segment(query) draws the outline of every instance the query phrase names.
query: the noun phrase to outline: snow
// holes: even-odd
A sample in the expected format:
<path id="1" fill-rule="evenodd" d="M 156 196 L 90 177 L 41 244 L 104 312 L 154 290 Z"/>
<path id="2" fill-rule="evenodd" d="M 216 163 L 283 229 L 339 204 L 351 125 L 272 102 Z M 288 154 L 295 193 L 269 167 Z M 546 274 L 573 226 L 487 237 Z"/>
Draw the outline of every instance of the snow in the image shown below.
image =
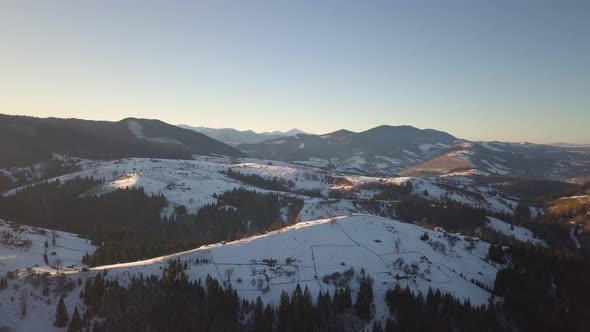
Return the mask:
<path id="1" fill-rule="evenodd" d="M 365 159 L 362 155 L 358 154 L 353 156 L 339 161 L 337 165 L 338 170 L 339 169 L 362 169 L 365 164 L 367 163 Z"/>
<path id="2" fill-rule="evenodd" d="M 472 185 L 469 179 L 459 177 L 451 181 L 444 178 L 433 177 L 429 178 L 407 177 L 383 178 L 356 176 L 348 176 L 345 178 L 354 183 L 354 187 L 340 187 L 340 189 L 352 189 L 363 184 L 374 183 L 402 185 L 408 182 L 412 182 L 412 194 L 423 198 L 441 202 L 448 199 L 479 208 L 481 208 L 496 212 L 508 213 L 512 213 L 519 202 L 514 200 L 501 198 L 492 194 L 493 190 L 486 187 L 478 188 Z M 428 195 L 423 194 L 428 191 Z"/>
<path id="3" fill-rule="evenodd" d="M 229 158 L 219 157 L 195 156 L 195 160 L 181 160 L 134 158 L 104 161 L 80 160 L 82 171 L 61 176 L 50 180 L 58 179 L 63 182 L 76 177 L 92 177 L 106 179 L 105 183 L 90 190 L 85 195 L 100 194 L 127 187 L 143 187 L 147 194 L 164 195 L 171 205 L 163 211 L 164 216 L 172 214 L 175 206 L 184 205 L 190 213 L 194 213 L 204 205 L 217 202 L 213 196 L 238 187 L 265 193 L 270 191 L 248 185 L 228 177 L 223 173 L 230 169 L 245 174 L 253 174 L 269 179 L 281 178 L 294 184 L 289 190 L 296 192 L 312 191 L 321 193 L 322 198 L 313 198 L 291 192 L 276 192 L 282 195 L 303 199 L 305 203 L 299 219 L 304 221 L 365 212 L 360 205 L 353 202 L 367 200 L 378 194 L 378 189 L 368 189 L 362 186 L 372 183 L 398 185 L 411 182 L 414 195 L 435 201 L 453 200 L 476 207 L 496 212 L 511 213 L 518 202 L 514 200 L 501 198 L 491 188 L 475 186 L 471 180 L 458 173 L 452 177 L 431 177 L 427 178 L 413 177 L 373 177 L 357 175 L 342 175 L 313 167 L 293 163 L 244 158 L 238 163 L 232 163 Z M 352 195 L 350 200 L 332 200 L 327 197 L 332 190 L 345 190 Z M 350 158 L 348 167 L 356 167 L 366 162 L 360 154 Z M 328 182 L 330 177 L 343 177 L 353 185 L 335 185 Z M 16 189 L 5 193 L 9 195 L 15 193 Z"/>
<path id="4" fill-rule="evenodd" d="M 499 175 L 504 175 L 509 174 L 510 169 L 496 163 L 489 162 L 485 160 L 481 160 L 481 162 L 482 162 L 488 166 L 487 171 L 493 173 L 495 173 Z"/>
<path id="5" fill-rule="evenodd" d="M 336 216 L 349 215 L 358 212 L 358 208 L 351 202 L 347 200 L 327 200 L 319 198 L 309 198 L 305 200 L 304 205 L 299 217 L 301 221 L 308 221 Z"/>
<path id="6" fill-rule="evenodd" d="M 437 151 L 440 149 L 449 148 L 450 146 L 446 144 L 442 143 L 428 144 L 430 143 L 421 143 L 418 145 L 418 149 L 425 153 L 429 153 L 433 151 Z"/>
<path id="7" fill-rule="evenodd" d="M 156 143 L 171 144 L 178 144 L 180 145 L 183 144 L 176 140 L 169 137 L 148 137 L 144 135 L 142 126 L 138 121 L 128 120 L 127 123 L 129 129 L 137 138 L 149 141 Z"/>
<path id="8" fill-rule="evenodd" d="M 478 280 L 488 287 L 492 287 L 499 267 L 485 260 L 490 245 L 481 241 L 458 236 L 455 246 L 450 246 L 449 235 L 396 221 L 373 216 L 356 215 L 349 217 L 341 217 L 300 223 L 281 230 L 224 244 L 214 244 L 179 253 L 137 262 L 96 267 L 87 272 L 73 272 L 67 275 L 72 281 L 106 271 L 105 278 L 118 281 L 122 285 L 128 285 L 132 276 L 159 276 L 169 260 L 178 259 L 189 264 L 187 273 L 193 281 L 210 275 L 226 283 L 230 282 L 241 297 L 254 301 L 260 295 L 266 303 L 278 305 L 281 290 L 293 291 L 297 284 L 308 287 L 315 296 L 320 290 L 334 293 L 335 285 L 323 281 L 324 276 L 353 268 L 357 277 L 363 268 L 374 280 L 375 307 L 376 319 L 384 319 L 388 312 L 384 298 L 386 290 L 400 283 L 402 287 L 408 286 L 414 291 L 427 292 L 429 287 L 451 293 L 462 300 L 469 299 L 474 305 L 486 304 L 492 294 L 471 283 L 471 279 Z M 11 281 L 8 290 L 0 292 L 0 303 L 6 303 L 0 312 L 0 320 L 3 325 L 19 330 L 51 330 L 57 296 L 50 295 L 46 301 L 39 294 L 40 290 L 26 283 L 21 277 Z M 19 317 L 19 301 L 8 301 L 11 296 L 18 297 L 20 291 L 30 292 L 34 295 L 29 301 L 29 313 L 26 320 Z M 66 296 L 67 311 L 72 312 L 75 305 L 83 306 L 78 296 L 80 285 Z M 350 285 L 354 298 L 358 289 L 356 278 L 352 278 Z M 209 258 L 210 263 L 196 264 L 197 259 Z M 436 249 L 432 243 L 445 244 L 445 250 Z M 419 240 L 423 233 L 429 234 L 429 241 Z M 408 275 L 407 279 L 397 279 L 395 275 Z M 416 267 L 415 273 L 408 270 L 413 263 Z M 12 284 L 19 284 L 18 291 Z M 273 259 L 276 264 L 268 264 Z"/>
<path id="9" fill-rule="evenodd" d="M 385 156 L 380 155 L 376 155 L 375 158 L 382 159 L 389 162 L 390 163 L 396 165 L 398 165 L 402 163 L 403 162 L 398 159 L 397 159 Z"/>
<path id="10" fill-rule="evenodd" d="M 496 212 L 512 214 L 519 201 L 501 198 L 492 188 L 475 184 L 468 176 L 476 174 L 490 175 L 482 170 L 466 170 L 439 177 L 381 177 L 350 174 L 365 174 L 368 169 L 396 170 L 404 161 L 386 156 L 357 154 L 350 157 L 332 160 L 317 158 L 293 163 L 244 158 L 237 162 L 224 157 L 194 156 L 195 160 L 179 160 L 136 158 L 102 161 L 78 160 L 82 171 L 53 178 L 63 182 L 79 176 L 105 179 L 104 183 L 90 190 L 85 196 L 105 193 L 122 188 L 143 187 L 147 194 L 164 195 L 171 204 L 165 213 L 172 213 L 174 206 L 184 205 L 191 214 L 206 204 L 217 202 L 213 196 L 235 188 L 269 192 L 227 177 L 224 173 L 229 169 L 270 179 L 278 178 L 293 182 L 293 192 L 308 190 L 319 191 L 323 197 L 309 197 L 291 192 L 277 192 L 283 195 L 304 199 L 304 205 L 298 219 L 302 222 L 281 230 L 225 244 L 214 244 L 175 254 L 137 262 L 98 267 L 86 272 L 80 272 L 82 255 L 96 251 L 96 247 L 74 234 L 25 226 L 17 227 L 0 220 L 0 233 L 11 234 L 11 242 L 3 241 L 0 245 L 0 272 L 20 270 L 21 272 L 7 290 L 0 292 L 0 330 L 5 326 L 24 331 L 56 329 L 51 325 L 57 297 L 41 298 L 38 289 L 24 282 L 26 275 L 56 271 L 43 261 L 46 240 L 50 263 L 59 258 L 66 273 L 72 278 L 83 277 L 108 270 L 107 278 L 116 279 L 124 285 L 134 275 L 159 275 L 169 260 L 178 258 L 189 263 L 188 273 L 192 279 L 205 278 L 208 274 L 226 282 L 228 271 L 233 270 L 230 281 L 242 297 L 253 301 L 259 295 L 268 303 L 277 304 L 282 289 L 292 291 L 297 283 L 309 287 L 314 295 L 320 290 L 334 292 L 334 286 L 323 282 L 323 276 L 353 268 L 357 274 L 364 268 L 374 280 L 375 306 L 378 320 L 385 317 L 387 310 L 384 300 L 386 290 L 398 283 L 424 293 L 431 287 L 450 292 L 461 299 L 468 299 L 474 304 L 486 304 L 491 294 L 468 281 L 474 278 L 492 289 L 498 266 L 486 261 L 489 244 L 460 236 L 456 245 L 451 246 L 449 235 L 393 220 L 358 214 L 364 212 L 358 203 L 372 198 L 380 189 L 367 189 L 369 184 L 401 185 L 411 182 L 413 195 L 441 203 L 448 199 Z M 489 217 L 485 227 L 520 240 L 546 246 L 545 241 L 535 238 L 529 229 Z M 19 317 L 19 300 L 10 301 L 11 296 L 18 299 L 22 291 L 35 293 L 27 320 Z M 65 300 L 70 313 L 75 305 L 80 306 L 77 287 Z M 333 190 L 345 190 L 351 193 L 351 199 L 329 199 L 328 194 Z M 509 169 L 482 159 L 492 173 L 507 174 Z M 417 266 L 419 271 L 408 279 L 396 279 L 396 275 L 409 275 L 404 264 Z M 453 152 L 449 156 L 469 160 L 474 151 L 462 150 Z M 142 128 L 131 121 L 128 127 L 137 137 L 144 138 Z M 565 203 L 590 202 L 590 196 L 575 196 Z M 333 185 L 328 180 L 337 177 L 344 178 L 352 184 Z M 425 153 L 441 145 L 422 144 L 418 148 Z M 496 151 L 501 144 L 486 144 L 486 148 Z M 196 264 L 198 258 L 208 258 L 212 263 Z M 263 261 L 270 258 L 277 261 L 273 267 Z M 330 164 L 336 164 L 336 171 L 324 170 Z M 354 294 L 358 286 L 354 277 L 351 286 Z M 418 238 L 426 232 L 429 236 L 428 242 Z M 391 207 L 392 202 L 381 202 L 383 208 Z M 53 232 L 57 235 L 54 247 L 51 240 Z M 415 153 L 404 149 L 404 153 L 418 157 Z M 572 226 L 572 240 L 578 241 Z M 401 258 L 405 262 L 401 266 L 395 262 Z M 31 240 L 31 247 L 22 245 Z M 14 194 L 16 189 L 4 194 Z"/>
<path id="11" fill-rule="evenodd" d="M 590 203 L 590 195 L 577 195 L 575 196 L 570 196 L 566 197 L 558 198 L 558 200 L 569 200 L 573 199 L 577 200 L 581 203 Z"/>
<path id="12" fill-rule="evenodd" d="M 449 183 L 441 182 L 441 179 L 437 178 L 421 179 L 423 178 L 412 178 L 413 190 L 415 195 L 422 195 L 426 190 L 429 194 L 424 198 L 440 201 L 448 199 L 472 206 L 477 208 L 481 208 L 492 211 L 504 213 L 513 213 L 518 202 L 514 200 L 501 198 L 501 197 L 490 194 L 494 191 L 490 188 L 476 188 L 472 186 L 466 186 L 465 183 L 458 185 L 451 184 L 451 187 L 441 186 L 443 184 L 449 185 Z M 457 186 L 457 190 L 452 188 Z"/>
<path id="13" fill-rule="evenodd" d="M 74 271 L 84 266 L 81 260 L 86 253 L 91 254 L 96 250 L 95 246 L 91 244 L 89 240 L 80 237 L 76 234 L 65 232 L 10 223 L 0 219 L 0 272 L 5 272 L 33 268 L 34 271 L 54 273 L 55 269 L 49 267 L 56 259 L 60 259 L 62 263 L 60 269 Z M 43 254 L 47 253 L 49 265 L 44 262 Z M 47 240 L 48 245 L 47 250 L 44 245 Z M 55 246 L 52 239 L 55 235 Z M 24 243 L 30 241 L 30 246 Z"/>
<path id="14" fill-rule="evenodd" d="M 403 150 L 404 154 L 405 153 L 413 156 L 419 158 L 419 156 L 415 153 L 411 151 L 404 149 Z"/>
<path id="15" fill-rule="evenodd" d="M 230 165 L 229 168 L 237 172 L 250 175 L 252 174 L 260 176 L 267 179 L 279 178 L 288 181 L 292 181 L 296 184 L 294 189 L 311 190 L 324 190 L 329 189 L 328 185 L 325 181 L 325 177 L 326 173 L 316 169 L 312 169 L 279 163 L 274 162 L 271 166 L 267 163 L 255 162 L 247 162 L 238 164 Z"/>
<path id="16" fill-rule="evenodd" d="M 137 187 L 143 187 L 147 194 L 164 195 L 172 206 L 184 205 L 189 212 L 193 213 L 206 204 L 215 203 L 214 194 L 220 194 L 226 191 L 241 187 L 262 192 L 267 191 L 247 185 L 232 179 L 221 173 L 227 171 L 230 162 L 228 158 L 208 157 L 200 157 L 196 160 L 177 160 L 163 159 L 133 158 L 105 161 L 96 161 L 85 164 L 82 171 L 57 177 L 48 181 L 54 181 L 58 179 L 63 182 L 78 177 L 92 177 L 106 180 L 105 183 L 91 190 L 87 195 L 106 193 L 117 189 Z M 17 189 L 6 192 L 5 195 L 10 195 L 15 193 Z"/>
<path id="17" fill-rule="evenodd" d="M 17 174 L 27 177 L 23 180 L 30 181 L 34 181 L 41 178 L 45 173 L 47 166 L 47 162 L 41 162 L 22 167 L 12 167 L 0 169 L 0 174 L 8 177 L 13 180 L 17 180 Z M 57 160 L 62 161 L 65 165 L 70 166 L 83 166 L 90 161 L 84 159 L 53 153 L 51 157 L 52 160 Z"/>
<path id="18" fill-rule="evenodd" d="M 426 153 L 427 153 L 432 149 L 436 147 L 435 145 L 426 143 L 423 143 L 419 144 L 418 148 L 422 151 Z"/>
<path id="19" fill-rule="evenodd" d="M 492 217 L 488 217 L 486 227 L 487 227 L 499 233 L 509 236 L 513 236 L 517 239 L 524 242 L 528 242 L 534 244 L 539 244 L 544 246 L 548 245 L 542 240 L 534 237 L 532 231 L 524 227 L 515 225 L 511 225 L 505 222 L 498 219 Z"/>
<path id="20" fill-rule="evenodd" d="M 577 236 L 577 234 L 579 231 L 579 230 L 578 226 L 574 223 L 574 224 L 570 226 L 570 237 L 578 250 L 582 248 L 581 244 Z"/>
<path id="21" fill-rule="evenodd" d="M 492 145 L 495 143 L 486 142 L 482 142 L 481 145 L 486 148 L 493 151 L 498 152 L 504 152 L 505 150 L 500 149 Z"/>
<path id="22" fill-rule="evenodd" d="M 236 163 L 225 157 L 195 156 L 193 160 L 182 160 L 135 158 L 101 161 L 80 160 L 81 171 L 57 177 L 48 181 L 53 181 L 58 179 L 62 182 L 78 177 L 90 177 L 105 179 L 104 183 L 90 190 L 84 195 L 93 195 L 107 193 L 117 189 L 143 187 L 147 194 L 164 195 L 170 204 L 163 212 L 163 216 L 174 214 L 174 207 L 184 205 L 189 213 L 195 213 L 203 206 L 218 201 L 213 197 L 238 187 L 263 193 L 274 192 L 285 196 L 296 197 L 304 200 L 305 204 L 300 216 L 300 220 L 312 220 L 361 212 L 365 212 L 355 201 L 372 199 L 379 189 L 367 189 L 362 186 L 373 183 L 399 185 L 409 182 L 413 185 L 413 195 L 436 201 L 441 201 L 449 199 L 473 206 L 497 212 L 511 213 L 518 202 L 496 196 L 491 188 L 478 188 L 467 178 L 459 176 L 422 178 L 418 177 L 374 177 L 358 175 L 341 175 L 336 171 L 328 171 L 314 167 L 293 163 L 245 158 Z M 229 169 L 245 174 L 253 174 L 269 179 L 282 179 L 293 183 L 293 187 L 286 191 L 271 191 L 252 186 L 230 178 L 224 174 Z M 351 200 L 332 201 L 328 196 L 332 190 L 345 190 L 352 195 Z M 348 168 L 360 167 L 367 161 L 360 154 L 348 159 L 348 164 L 340 166 Z M 335 185 L 330 183 L 330 178 L 340 177 L 350 181 L 354 185 Z M 307 191 L 319 192 L 322 198 L 313 198 L 302 195 Z M 14 194 L 17 189 L 8 191 L 5 195 Z M 423 195 L 426 190 L 429 196 Z M 317 163 L 318 159 L 310 162 Z"/>
<path id="23" fill-rule="evenodd" d="M 451 157 L 465 160 L 471 162 L 471 155 L 472 157 L 475 153 L 474 151 L 466 150 L 460 150 L 448 154 L 449 157 Z"/>
<path id="24" fill-rule="evenodd" d="M 469 169 L 469 170 L 453 172 L 439 175 L 441 177 L 461 177 L 478 176 L 476 175 L 485 176 L 489 176 L 490 174 L 491 173 L 482 170 L 474 169 Z"/>
<path id="25" fill-rule="evenodd" d="M 313 157 L 309 158 L 309 160 L 293 161 L 293 164 L 306 166 L 320 168 L 326 168 L 330 162 L 329 160 Z"/>
<path id="26" fill-rule="evenodd" d="M 349 217 L 343 217 L 300 223 L 285 229 L 225 244 L 213 244 L 189 251 L 139 262 L 97 267 L 95 271 L 109 270 L 108 276 L 127 278 L 135 273 L 159 274 L 161 265 L 173 258 L 191 262 L 198 258 L 211 257 L 214 266 L 194 265 L 188 268 L 191 278 L 203 278 L 208 274 L 213 274 L 225 281 L 224 271 L 233 267 L 232 283 L 240 295 L 252 300 L 261 295 L 270 302 L 275 304 L 283 288 L 293 289 L 298 282 L 304 284 L 317 293 L 320 289 L 334 291 L 333 287 L 322 282 L 323 275 L 353 267 L 358 272 L 363 267 L 375 280 L 376 286 L 384 283 L 390 287 L 397 282 L 392 276 L 403 271 L 393 265 L 396 258 L 403 258 L 408 262 L 419 262 L 425 275 L 418 274 L 407 282 L 414 290 L 427 291 L 429 286 L 454 293 L 461 298 L 468 298 L 478 304 L 485 304 L 490 294 L 469 282 L 470 278 L 475 278 L 492 287 L 497 267 L 483 261 L 490 245 L 477 241 L 471 253 L 464 249 L 466 240 L 460 236 L 457 245 L 443 253 L 418 238 L 426 232 L 433 241 L 446 241 L 443 234 L 416 226 L 374 216 L 356 215 Z M 257 273 L 252 277 L 252 268 L 264 267 L 264 259 L 273 259 L 277 261 L 276 270 L 267 267 L 266 273 L 269 278 L 270 292 L 261 294 L 249 286 L 249 280 L 257 278 Z M 400 241 L 399 249 L 395 250 L 395 241 Z M 287 263 L 287 258 L 296 261 L 292 265 Z M 286 270 L 295 271 L 292 275 L 287 276 Z M 237 278 L 242 278 L 243 285 L 237 282 Z M 465 279 L 458 275 L 459 271 L 463 273 Z"/>

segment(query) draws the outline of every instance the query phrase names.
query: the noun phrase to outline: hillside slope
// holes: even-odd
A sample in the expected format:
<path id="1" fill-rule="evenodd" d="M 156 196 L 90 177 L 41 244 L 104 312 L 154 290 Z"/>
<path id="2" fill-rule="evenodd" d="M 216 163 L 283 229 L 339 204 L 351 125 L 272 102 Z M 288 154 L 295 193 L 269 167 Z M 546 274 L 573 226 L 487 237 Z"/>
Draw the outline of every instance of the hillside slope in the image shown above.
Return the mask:
<path id="1" fill-rule="evenodd" d="M 59 179 L 62 183 L 75 178 L 92 177 L 98 179 L 105 179 L 105 183 L 91 190 L 88 195 L 107 193 L 117 189 L 142 187 L 147 194 L 162 195 L 168 199 L 169 207 L 164 213 L 171 214 L 176 206 L 184 205 L 189 213 L 195 213 L 204 205 L 217 202 L 216 195 L 239 188 L 256 191 L 261 193 L 272 192 L 305 200 L 298 220 L 306 221 L 353 213 L 369 213 L 363 203 L 371 200 L 389 186 L 412 185 L 411 195 L 438 202 L 450 200 L 494 212 L 511 214 L 518 203 L 514 198 L 501 197 L 496 189 L 480 185 L 464 177 L 431 178 L 405 177 L 386 178 L 351 175 L 340 175 L 336 172 L 319 170 L 312 167 L 290 163 L 245 158 L 239 164 L 226 157 L 197 156 L 194 160 L 179 160 L 144 158 L 133 158 L 105 161 L 82 160 L 78 165 L 82 170 L 50 179 L 51 182 Z M 244 182 L 227 174 L 228 170 L 246 176 L 255 176 L 270 182 L 276 181 L 288 184 L 283 188 L 269 188 L 253 182 Z M 394 207 L 395 201 L 383 206 L 384 210 L 370 212 L 374 214 L 388 215 L 386 206 Z M 4 193 L 6 195 L 14 194 L 19 188 L 15 188 Z"/>
<path id="2" fill-rule="evenodd" d="M 31 268 L 40 273 L 55 271 L 58 262 L 60 270 L 76 270 L 84 265 L 81 261 L 84 254 L 91 254 L 96 250 L 96 246 L 90 244 L 90 240 L 82 238 L 75 234 L 59 231 L 10 223 L 0 219 L 0 272 L 3 276 L 6 272 Z"/>
<path id="3" fill-rule="evenodd" d="M 68 273 L 66 279 L 75 280 L 101 273 L 109 280 L 116 280 L 122 286 L 128 286 L 132 277 L 161 277 L 163 268 L 173 259 L 187 265 L 187 273 L 191 280 L 204 279 L 208 274 L 227 285 L 231 283 L 241 297 L 253 301 L 260 295 L 265 302 L 277 305 L 282 290 L 293 291 L 297 284 L 309 288 L 312 294 L 316 294 L 321 290 L 334 294 L 336 283 L 350 286 L 355 299 L 358 289 L 357 278 L 363 269 L 373 279 L 375 319 L 383 319 L 388 313 L 384 298 L 386 290 L 398 284 L 426 293 L 429 287 L 453 294 L 460 299 L 468 300 L 473 304 L 486 304 L 491 294 L 470 281 L 476 280 L 486 287 L 492 287 L 499 267 L 487 262 L 488 244 L 475 239 L 428 230 L 412 225 L 372 216 L 358 215 L 350 217 L 345 217 L 298 224 L 279 231 L 226 244 L 214 244 L 189 251 L 139 262 L 97 267 L 86 272 Z M 0 302 L 5 304 L 0 312 L 0 320 L 7 326 L 21 330 L 34 327 L 50 330 L 57 298 L 52 295 L 46 297 L 39 294 L 40 290 L 28 283 L 21 283 L 24 274 L 17 279 L 9 281 L 9 288 L 0 293 Z M 23 290 L 34 295 L 29 298 L 29 313 L 26 319 L 20 319 L 18 301 L 9 301 L 11 296 L 18 297 Z M 84 305 L 78 294 L 83 285 L 75 286 L 65 299 L 69 313 L 76 306 L 83 309 Z M 19 291 L 11 285 L 20 283 Z M 429 239 L 420 239 L 426 233 Z"/>
<path id="4" fill-rule="evenodd" d="M 469 170 L 480 174 L 554 180 L 582 180 L 590 174 L 590 149 L 584 148 L 577 148 L 561 147 L 528 143 L 478 142 L 470 142 L 456 145 L 451 150 L 423 163 L 413 166 L 401 172 L 402 175 L 414 176 L 435 175 L 440 175 Z"/>
<path id="5" fill-rule="evenodd" d="M 19 166 L 48 160 L 53 153 L 65 154 L 83 158 L 102 159 L 129 157 L 144 157 L 190 159 L 193 154 L 216 154 L 234 156 L 244 156 L 242 152 L 202 134 L 170 125 L 158 120 L 152 120 L 128 118 L 117 122 L 80 120 L 76 119 L 41 118 L 18 116 L 0 115 L 0 167 Z"/>

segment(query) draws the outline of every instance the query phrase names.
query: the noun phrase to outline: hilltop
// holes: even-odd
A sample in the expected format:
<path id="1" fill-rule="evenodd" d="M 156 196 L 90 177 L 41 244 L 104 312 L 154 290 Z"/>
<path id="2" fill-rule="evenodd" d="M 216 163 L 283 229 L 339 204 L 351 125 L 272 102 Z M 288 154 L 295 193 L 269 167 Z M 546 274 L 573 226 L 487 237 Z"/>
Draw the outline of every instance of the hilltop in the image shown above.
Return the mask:
<path id="1" fill-rule="evenodd" d="M 128 157 L 151 157 L 185 159 L 191 159 L 193 154 L 204 155 L 218 154 L 216 155 L 243 156 L 243 153 L 225 144 L 200 133 L 170 125 L 158 120 L 129 118 L 116 122 L 50 118 L 40 118 L 20 116 L 0 115 L 0 167 L 23 166 L 49 160 L 54 153 L 93 159 L 106 159 Z"/>

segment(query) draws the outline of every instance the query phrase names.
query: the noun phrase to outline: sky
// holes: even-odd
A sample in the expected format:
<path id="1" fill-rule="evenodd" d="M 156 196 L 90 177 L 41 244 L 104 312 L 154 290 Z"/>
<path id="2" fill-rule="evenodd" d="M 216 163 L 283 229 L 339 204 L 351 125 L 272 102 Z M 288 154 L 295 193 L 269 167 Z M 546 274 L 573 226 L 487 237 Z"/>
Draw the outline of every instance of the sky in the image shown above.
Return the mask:
<path id="1" fill-rule="evenodd" d="M 295 128 L 314 133 L 325 133 L 344 128 L 358 132 L 383 124 L 444 130 L 458 137 L 475 140 L 590 143 L 590 1 L 465 0 L 461 1 L 359 1 L 257 1 L 134 1 L 54 1 L 1 0 L 0 5 L 0 113 L 107 120 L 119 120 L 126 117 L 156 118 L 173 124 L 273 131 Z"/>

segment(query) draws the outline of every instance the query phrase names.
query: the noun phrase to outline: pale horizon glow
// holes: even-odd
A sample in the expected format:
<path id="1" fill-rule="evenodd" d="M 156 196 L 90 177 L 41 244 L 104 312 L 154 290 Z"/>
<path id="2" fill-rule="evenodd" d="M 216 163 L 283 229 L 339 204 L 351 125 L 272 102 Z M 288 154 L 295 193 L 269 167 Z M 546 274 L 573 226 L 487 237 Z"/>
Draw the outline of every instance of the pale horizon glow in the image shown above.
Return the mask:
<path id="1" fill-rule="evenodd" d="M 381 125 L 404 125 L 441 130 L 463 139 L 545 143 L 565 142 L 579 144 L 590 144 L 590 45 L 587 34 L 590 29 L 590 3 L 585 1 L 495 1 L 491 3 L 468 1 L 379 1 L 255 1 L 241 2 L 215 1 L 42 1 L 8 1 L 0 2 L 0 113 L 23 115 L 117 121 L 127 117 L 159 119 L 167 123 L 266 132 L 296 128 L 317 135 L 343 129 L 359 132 Z"/>

